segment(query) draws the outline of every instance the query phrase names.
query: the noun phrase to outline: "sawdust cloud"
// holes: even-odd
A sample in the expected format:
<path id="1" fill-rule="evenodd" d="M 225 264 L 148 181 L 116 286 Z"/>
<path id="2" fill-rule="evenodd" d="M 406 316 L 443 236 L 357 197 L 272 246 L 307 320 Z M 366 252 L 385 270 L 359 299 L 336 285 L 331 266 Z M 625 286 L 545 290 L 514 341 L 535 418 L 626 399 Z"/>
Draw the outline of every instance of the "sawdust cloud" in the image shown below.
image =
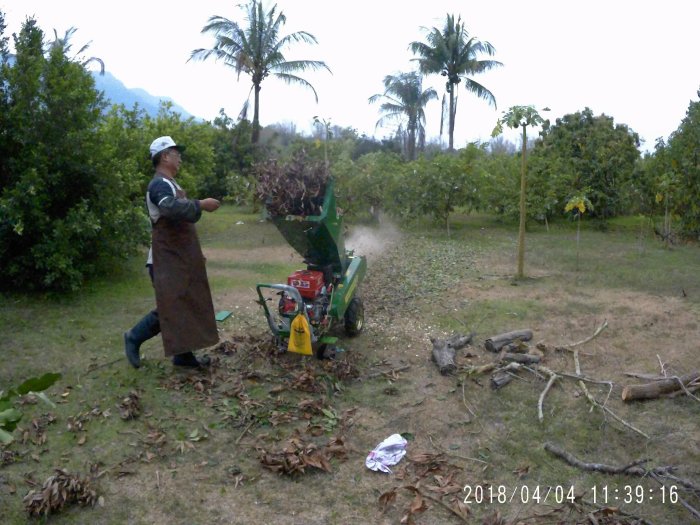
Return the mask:
<path id="1" fill-rule="evenodd" d="M 382 218 L 378 226 L 374 227 L 358 226 L 354 227 L 346 240 L 346 248 L 352 250 L 358 255 L 363 255 L 370 259 L 380 256 L 385 250 L 400 241 L 401 233 L 397 227 L 389 220 Z"/>

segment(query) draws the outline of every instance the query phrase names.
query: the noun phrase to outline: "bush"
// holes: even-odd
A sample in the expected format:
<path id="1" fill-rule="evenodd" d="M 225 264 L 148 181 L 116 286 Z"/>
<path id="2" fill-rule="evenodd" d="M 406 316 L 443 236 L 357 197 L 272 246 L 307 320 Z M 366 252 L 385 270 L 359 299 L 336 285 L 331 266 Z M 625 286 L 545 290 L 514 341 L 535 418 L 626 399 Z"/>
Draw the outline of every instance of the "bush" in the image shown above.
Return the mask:
<path id="1" fill-rule="evenodd" d="M 0 69 L 0 102 L 5 117 L 0 121 L 0 178 L 2 185 L 0 196 L 0 267 L 3 288 L 60 290 L 75 289 L 106 260 L 133 252 L 137 240 L 145 235 L 143 215 L 129 196 L 133 191 L 131 174 L 120 171 L 120 153 L 109 148 L 100 129 L 105 105 L 100 94 L 95 90 L 93 79 L 83 66 L 66 57 L 67 43 L 57 40 L 45 51 L 42 32 L 33 19 L 27 19 L 15 40 L 16 56 L 13 65 L 9 63 L 5 40 L 1 40 L 3 59 Z"/>

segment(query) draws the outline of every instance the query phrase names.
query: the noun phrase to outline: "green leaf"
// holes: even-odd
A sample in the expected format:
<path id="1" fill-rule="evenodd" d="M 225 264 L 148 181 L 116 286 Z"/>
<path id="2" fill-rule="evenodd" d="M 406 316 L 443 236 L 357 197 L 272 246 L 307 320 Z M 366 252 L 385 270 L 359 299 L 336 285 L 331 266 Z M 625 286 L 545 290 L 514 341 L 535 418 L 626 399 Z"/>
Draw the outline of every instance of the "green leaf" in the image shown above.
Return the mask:
<path id="1" fill-rule="evenodd" d="M 47 389 L 54 384 L 57 380 L 61 378 L 61 373 L 47 373 L 42 376 L 28 379 L 15 389 L 18 395 L 24 395 L 30 392 L 39 392 Z"/>
<path id="2" fill-rule="evenodd" d="M 11 443 L 14 439 L 12 435 L 1 428 L 0 429 L 0 443 L 2 443 L 6 445 Z"/>
<path id="3" fill-rule="evenodd" d="M 22 417 L 22 413 L 17 410 L 12 408 L 0 412 L 0 428 L 10 431 L 14 430 Z"/>
<path id="4" fill-rule="evenodd" d="M 52 408 L 56 408 L 56 405 L 42 392 L 31 392 L 35 395 L 40 399 L 46 404 Z"/>
<path id="5" fill-rule="evenodd" d="M 404 432 L 400 434 L 402 437 L 408 441 L 413 441 L 415 438 L 414 434 L 409 432 Z"/>

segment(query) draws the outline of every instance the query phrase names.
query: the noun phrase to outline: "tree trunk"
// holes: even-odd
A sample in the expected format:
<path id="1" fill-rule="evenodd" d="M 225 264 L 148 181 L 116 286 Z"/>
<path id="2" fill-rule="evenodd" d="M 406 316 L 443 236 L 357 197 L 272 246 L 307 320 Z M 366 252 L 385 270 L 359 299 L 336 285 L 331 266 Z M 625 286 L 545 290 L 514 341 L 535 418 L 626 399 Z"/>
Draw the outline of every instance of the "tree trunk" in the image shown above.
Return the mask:
<path id="1" fill-rule="evenodd" d="M 455 120 L 454 97 L 454 91 L 457 85 L 458 84 L 451 84 L 450 94 L 449 115 L 449 120 L 448 124 L 449 130 L 448 129 L 449 137 L 449 151 L 454 151 L 454 132 Z"/>
<path id="2" fill-rule="evenodd" d="M 629 385 L 625 387 L 622 392 L 622 401 L 628 401 L 646 399 L 655 399 L 665 394 L 677 391 L 682 390 L 681 381 L 684 387 L 700 379 L 700 371 L 696 371 L 677 378 L 671 378 L 655 381 L 641 385 Z"/>
<path id="3" fill-rule="evenodd" d="M 254 113 L 252 125 L 252 144 L 255 145 L 258 143 L 260 134 L 259 115 L 259 94 L 261 89 L 261 85 L 254 85 Z"/>
<path id="4" fill-rule="evenodd" d="M 411 161 L 415 160 L 416 152 L 416 124 L 409 121 L 408 138 L 407 152 L 408 160 Z"/>
<path id="5" fill-rule="evenodd" d="M 485 340 L 484 345 L 487 350 L 494 352 L 498 352 L 505 346 L 517 340 L 524 341 L 528 341 L 532 339 L 534 333 L 529 329 L 523 329 L 500 334 L 489 338 Z"/>
<path id="6" fill-rule="evenodd" d="M 522 149 L 521 172 L 520 205 L 519 230 L 518 243 L 517 268 L 517 278 L 522 279 L 524 276 L 524 261 L 525 239 L 526 207 L 526 156 L 527 150 L 526 125 L 523 125 Z"/>

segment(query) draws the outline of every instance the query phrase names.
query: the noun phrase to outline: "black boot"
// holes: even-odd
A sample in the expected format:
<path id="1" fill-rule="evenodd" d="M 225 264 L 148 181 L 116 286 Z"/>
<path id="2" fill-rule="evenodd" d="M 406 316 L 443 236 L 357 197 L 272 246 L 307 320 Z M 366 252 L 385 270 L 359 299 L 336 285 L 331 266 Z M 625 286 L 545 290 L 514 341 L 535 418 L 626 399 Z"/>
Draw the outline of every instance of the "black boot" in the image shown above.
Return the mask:
<path id="1" fill-rule="evenodd" d="M 160 325 L 157 311 L 153 310 L 145 316 L 130 330 L 124 333 L 125 349 L 126 356 L 130 364 L 135 368 L 140 368 L 140 347 L 142 343 L 160 333 Z"/>
<path id="2" fill-rule="evenodd" d="M 196 368 L 209 366 L 211 360 L 207 355 L 198 358 L 191 352 L 186 352 L 184 353 L 175 355 L 172 359 L 173 365 L 177 366 L 186 367 Z"/>

